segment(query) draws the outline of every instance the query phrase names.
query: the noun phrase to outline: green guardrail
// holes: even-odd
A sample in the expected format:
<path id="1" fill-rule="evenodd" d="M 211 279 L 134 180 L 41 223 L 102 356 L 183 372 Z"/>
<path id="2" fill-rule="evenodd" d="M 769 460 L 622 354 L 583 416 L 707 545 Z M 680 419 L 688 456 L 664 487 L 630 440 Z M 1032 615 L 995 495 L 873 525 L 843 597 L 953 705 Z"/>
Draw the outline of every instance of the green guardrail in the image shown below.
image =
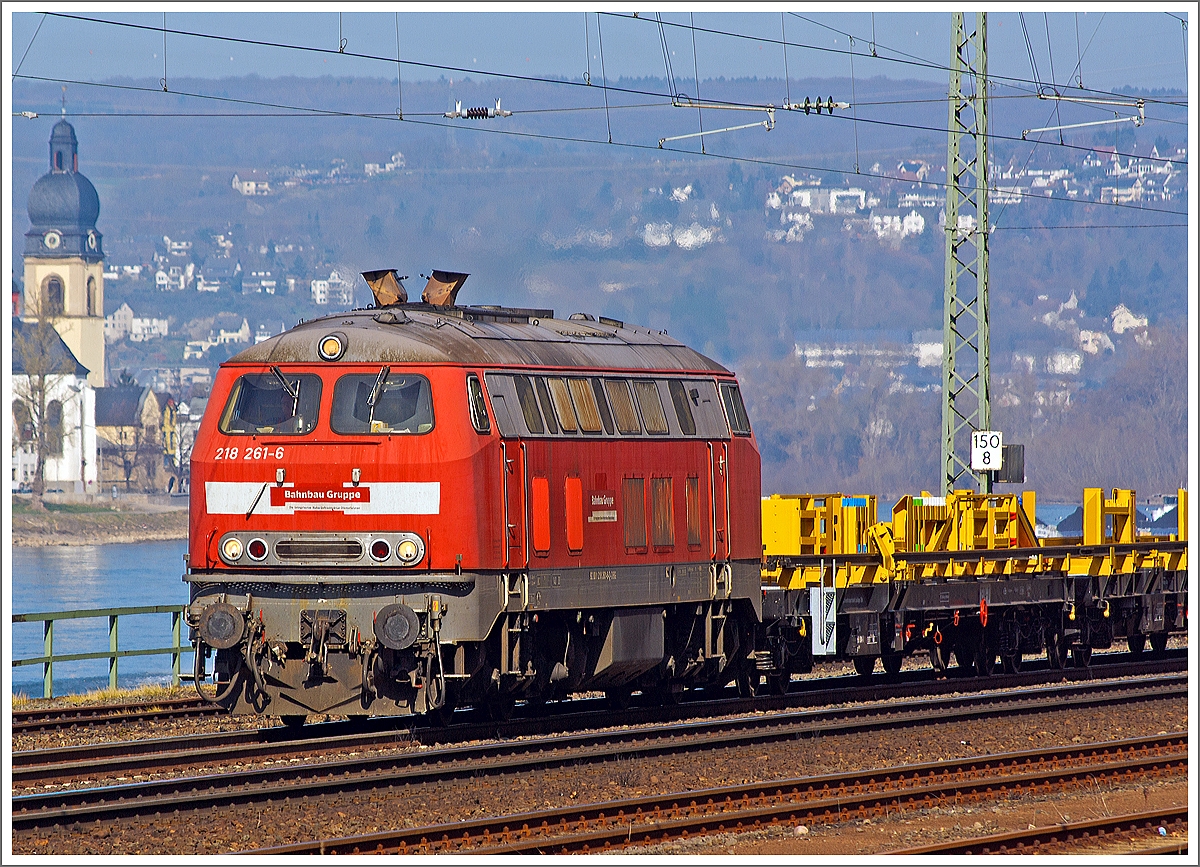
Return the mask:
<path id="1" fill-rule="evenodd" d="M 12 660 L 12 667 L 39 664 L 43 666 L 43 698 L 53 698 L 53 668 L 55 663 L 100 659 L 109 659 L 109 688 L 115 690 L 118 684 L 118 660 L 127 657 L 171 654 L 172 658 L 172 686 L 178 686 L 180 682 L 180 656 L 193 651 L 191 645 L 181 645 L 181 626 L 185 605 L 176 605 L 77 610 L 18 614 L 12 615 L 12 622 L 43 622 L 44 654 L 38 657 Z M 108 617 L 109 627 L 109 650 L 105 652 L 55 654 L 53 648 L 55 622 L 65 620 L 91 619 Z M 170 614 L 172 622 L 172 643 L 171 647 L 133 650 L 119 650 L 119 617 L 149 614 Z"/>

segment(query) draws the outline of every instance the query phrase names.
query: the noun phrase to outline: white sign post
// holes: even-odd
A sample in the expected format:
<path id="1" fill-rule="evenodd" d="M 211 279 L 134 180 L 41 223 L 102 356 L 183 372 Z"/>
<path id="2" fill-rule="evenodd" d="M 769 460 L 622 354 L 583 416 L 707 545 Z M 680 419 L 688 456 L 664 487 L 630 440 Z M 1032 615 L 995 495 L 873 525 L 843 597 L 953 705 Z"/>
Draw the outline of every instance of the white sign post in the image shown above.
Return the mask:
<path id="1" fill-rule="evenodd" d="M 998 431 L 976 431 L 972 433 L 971 458 L 971 470 L 976 471 L 997 471 L 1001 469 L 1002 465 L 1003 435 Z"/>

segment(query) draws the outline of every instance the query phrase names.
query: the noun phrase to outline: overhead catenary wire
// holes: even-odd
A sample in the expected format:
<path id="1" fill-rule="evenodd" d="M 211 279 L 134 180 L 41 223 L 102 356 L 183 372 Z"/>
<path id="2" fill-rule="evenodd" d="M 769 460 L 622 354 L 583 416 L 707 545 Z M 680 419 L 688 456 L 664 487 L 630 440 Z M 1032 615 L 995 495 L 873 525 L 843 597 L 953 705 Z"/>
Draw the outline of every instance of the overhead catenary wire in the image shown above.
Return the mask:
<path id="1" fill-rule="evenodd" d="M 442 64 L 433 64 L 416 61 L 404 61 L 419 67 L 438 69 L 444 71 L 467 72 L 478 72 L 482 74 L 517 80 L 533 81 L 563 85 L 569 85 L 588 86 L 586 84 L 558 79 L 509 73 L 483 71 L 460 67 L 449 66 Z M 240 37 L 230 37 L 199 33 L 188 31 L 171 31 L 178 33 L 204 38 L 275 47 L 287 48 L 292 50 L 311 51 L 318 53 L 333 53 L 329 49 L 325 49 L 248 39 Z M 65 14 L 66 13 L 50 13 L 57 16 L 92 22 L 145 30 L 156 30 L 157 28 L 147 26 Z M 625 88 L 609 86 L 606 81 L 606 90 L 605 97 L 607 102 L 607 89 L 622 93 L 633 93 L 650 96 L 657 95 L 652 92 L 633 88 Z M 346 54 L 350 56 L 376 60 L 382 59 L 372 55 L 356 54 Z M 668 73 L 673 80 L 673 71 L 670 67 L 668 50 L 664 53 L 668 66 Z M 664 23 L 658 15 L 660 31 L 665 43 L 665 32 Z M 1177 104 L 1169 101 L 1150 99 L 1149 102 L 1170 105 Z M 730 34 L 740 38 L 757 39 L 761 41 L 762 37 L 750 37 L 739 34 Z M 1185 125 L 1185 122 L 1156 119 L 1162 122 Z M 696 28 L 705 31 L 728 34 L 728 31 L 713 31 L 707 28 Z M 827 49 L 819 47 L 812 47 L 816 50 L 835 50 L 839 53 L 847 53 L 836 49 Z M 597 13 L 598 31 L 600 18 L 601 13 Z M 753 107 L 765 109 L 765 105 Z M 672 87 L 673 93 L 677 93 L 677 89 Z M 688 26 L 671 24 L 671 26 Z M 1098 93 L 1107 93 L 1100 91 L 1094 91 Z"/>
<path id="2" fill-rule="evenodd" d="M 847 170 L 841 168 L 711 152 L 703 154 L 679 148 L 663 148 L 651 144 L 597 139 L 506 129 L 471 127 L 469 131 L 537 140 L 566 142 L 580 144 L 606 144 L 634 150 L 664 150 L 682 155 L 700 156 L 737 162 L 781 168 L 791 171 L 807 171 L 816 173 L 843 172 Z M 377 114 L 305 107 L 213 95 L 176 92 L 176 96 L 304 112 L 316 117 L 336 117 L 391 121 L 464 130 L 461 126 L 432 119 L 398 118 L 390 114 Z M 1110 201 L 1069 198 L 1052 200 L 1076 205 L 1089 205 L 1178 216 L 1187 216 L 1186 212 L 1167 208 L 1161 208 Z M 156 89 L 137 86 L 67 80 L 66 83 L 154 93 Z M 887 180 L 902 181 L 900 177 L 882 172 L 862 171 L 861 176 Z M 24 79 L 62 82 L 63 80 L 36 76 L 22 75 Z M 945 189 L 946 183 L 926 180 L 924 184 L 929 187 Z"/>
<path id="3" fill-rule="evenodd" d="M 378 117 L 378 113 L 284 106 L 253 100 L 245 100 L 198 93 L 188 93 L 190 97 L 210 100 L 260 106 L 289 108 L 319 116 L 338 117 Z M 144 92 L 159 92 L 155 89 L 128 85 L 22 74 L 13 76 L 21 79 Z M 942 134 L 947 133 L 944 127 L 860 117 L 859 122 L 873 125 L 917 130 Z M 1164 163 L 1170 162 L 1185 166 L 1187 161 L 1168 157 L 1155 157 L 1116 150 L 1113 155 Z M 589 110 L 583 107 L 566 107 L 560 108 L 522 111 L 518 114 L 537 113 L 550 114 L 562 112 Z M 1041 142 L 1047 145 L 1086 152 L 1094 151 L 1094 146 Z M 997 141 L 1026 142 L 1021 137 L 989 133 L 989 139 Z M 623 93 L 635 93 L 667 99 L 668 95 L 645 91 L 632 91 L 628 89 L 619 89 Z M 743 106 L 730 105 L 755 110 L 767 110 L 762 106 L 747 104 Z M 609 112 L 607 87 L 601 87 L 604 91 L 606 116 Z M 601 41 L 602 72 L 604 68 L 603 46 Z M 443 112 L 434 112 L 427 116 L 440 116 Z M 836 120 L 846 120 L 845 116 L 836 116 Z M 1159 118 L 1158 122 L 1175 123 Z M 609 131 L 611 137 L 611 121 L 609 117 Z M 623 108 L 619 105 L 613 109 Z"/>
<path id="4" fill-rule="evenodd" d="M 1044 20 L 1051 77 L 1051 82 L 1056 80 L 1054 68 L 1053 54 L 1048 19 L 1048 13 L 1044 13 Z M 1061 103 L 1056 101 L 1055 113 L 1057 124 L 1061 127 L 1058 131 L 1060 145 L 1064 142 L 1062 132 Z M 1058 95 L 1056 89 L 1055 94 Z"/>
<path id="5" fill-rule="evenodd" d="M 611 121 L 611 116 L 609 108 L 607 76 L 600 18 L 597 12 L 597 20 L 598 42 L 602 67 L 602 79 L 604 103 L 608 137 L 608 144 L 613 144 Z"/>
<path id="6" fill-rule="evenodd" d="M 395 15 L 396 45 L 397 83 L 397 117 L 403 119 L 403 112 L 402 89 L 401 85 L 402 73 L 399 25 L 399 15 L 398 11 Z"/>
<path id="7" fill-rule="evenodd" d="M 691 33 L 693 53 L 696 99 L 696 107 L 698 118 L 698 123 L 700 135 L 701 151 L 703 153 L 705 149 L 703 119 L 701 103 L 700 86 L 698 71 L 698 64 L 695 37 L 695 30 L 693 26 Z M 692 22 L 694 25 L 694 15 L 689 13 L 692 17 Z"/>
<path id="8" fill-rule="evenodd" d="M 324 54 L 341 54 L 356 59 L 393 62 L 393 58 L 361 53 L 335 51 L 331 49 L 192 31 L 171 30 L 171 34 L 259 46 Z M 435 70 L 568 86 L 586 87 L 586 83 L 565 79 L 465 67 L 411 60 L 404 60 L 406 65 Z M 53 12 L 48 14 L 56 17 L 125 28 L 156 31 L 158 27 L 91 17 L 67 13 Z M 777 39 L 696 26 L 698 32 L 777 45 Z M 948 72 L 949 66 L 922 60 L 908 60 L 880 55 L 878 60 L 921 66 L 940 72 Z M 1008 84 L 1014 87 L 1036 83 L 1019 77 L 989 74 L 989 80 Z M 846 50 L 800 43 L 790 43 L 791 47 L 828 53 L 845 54 Z M 629 21 L 645 21 L 633 14 L 598 12 L 596 16 L 614 17 Z M 1186 107 L 1186 103 L 1160 98 L 1147 98 L 1147 103 Z M 612 91 L 646 95 L 652 94 L 636 89 L 611 86 Z M 1125 97 L 1129 94 L 1084 88 L 1098 95 Z M 690 25 L 661 21 L 659 26 L 685 27 Z"/>
<path id="9" fill-rule="evenodd" d="M 22 66 L 39 33 L 49 13 L 43 13 L 41 18 L 18 64 L 14 73 L 19 73 Z"/>

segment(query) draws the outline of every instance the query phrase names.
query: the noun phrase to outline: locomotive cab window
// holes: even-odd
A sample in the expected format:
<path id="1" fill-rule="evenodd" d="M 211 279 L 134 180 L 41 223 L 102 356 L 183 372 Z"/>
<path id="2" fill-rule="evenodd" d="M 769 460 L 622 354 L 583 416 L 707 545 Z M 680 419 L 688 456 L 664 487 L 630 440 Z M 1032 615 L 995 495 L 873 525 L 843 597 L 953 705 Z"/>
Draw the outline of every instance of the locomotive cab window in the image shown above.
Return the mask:
<path id="1" fill-rule="evenodd" d="M 331 419 L 331 426 L 335 432 L 342 434 L 421 434 L 433 429 L 433 409 L 429 382 L 425 377 L 411 374 L 394 374 L 386 364 L 377 374 L 354 374 L 341 377 L 335 386 Z"/>
<path id="2" fill-rule="evenodd" d="M 678 380 L 668 380 L 668 387 L 677 416 L 680 427 L 684 435 L 691 436 L 696 435 L 696 426 L 689 402 L 689 396 L 683 383 Z"/>
<path id="3" fill-rule="evenodd" d="M 482 387 L 478 377 L 472 374 L 468 376 L 467 382 L 469 406 L 472 424 L 476 432 L 483 434 L 489 433 L 491 429 Z"/>
<path id="4" fill-rule="evenodd" d="M 720 387 L 720 393 L 731 429 L 734 434 L 745 436 L 751 433 L 750 423 L 737 385 L 722 383 Z"/>
<path id="5" fill-rule="evenodd" d="M 222 413 L 218 427 L 221 432 L 228 435 L 246 435 L 267 434 L 296 436 L 310 433 L 315 427 L 319 410 L 321 391 L 321 378 L 315 375 L 286 373 L 274 366 L 269 373 L 244 374 L 236 381 Z"/>

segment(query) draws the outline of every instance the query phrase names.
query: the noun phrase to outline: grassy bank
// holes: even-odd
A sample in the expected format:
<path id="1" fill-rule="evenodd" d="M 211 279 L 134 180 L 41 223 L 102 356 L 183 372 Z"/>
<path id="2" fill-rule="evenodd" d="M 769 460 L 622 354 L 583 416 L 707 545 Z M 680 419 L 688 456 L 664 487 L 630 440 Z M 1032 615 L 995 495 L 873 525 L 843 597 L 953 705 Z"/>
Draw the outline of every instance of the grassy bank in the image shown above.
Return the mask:
<path id="1" fill-rule="evenodd" d="M 188 514 L 186 509 L 157 512 L 121 511 L 98 505 L 47 503 L 45 511 L 35 510 L 25 501 L 14 498 L 12 510 L 13 544 L 19 546 L 78 545 L 183 539 L 187 536 Z"/>

